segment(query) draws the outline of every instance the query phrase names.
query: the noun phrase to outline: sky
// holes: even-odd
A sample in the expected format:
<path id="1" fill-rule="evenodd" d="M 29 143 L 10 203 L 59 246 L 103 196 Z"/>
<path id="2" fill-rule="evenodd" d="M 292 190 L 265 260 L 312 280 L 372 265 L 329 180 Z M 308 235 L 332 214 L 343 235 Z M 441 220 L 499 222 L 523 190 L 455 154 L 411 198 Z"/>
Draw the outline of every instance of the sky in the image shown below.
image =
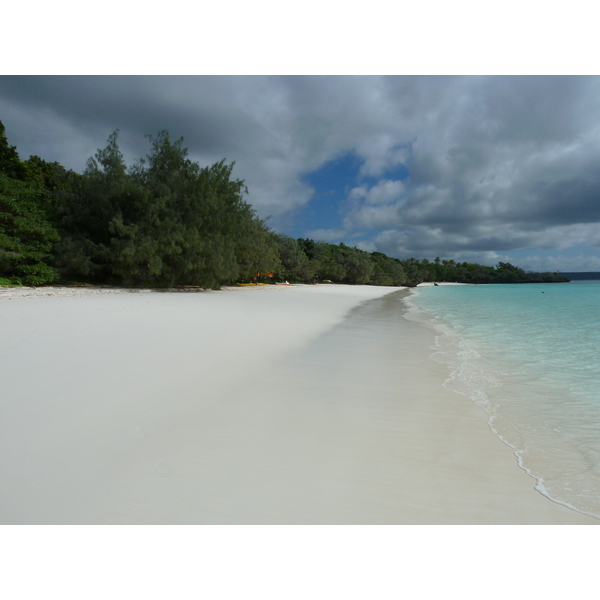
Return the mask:
<path id="1" fill-rule="evenodd" d="M 35 154 L 80 172 L 113 131 L 118 128 L 120 146 L 129 165 L 149 151 L 148 135 L 167 129 L 173 138 L 183 137 L 191 159 L 205 166 L 222 159 L 235 163 L 233 177 L 245 180 L 249 190 L 248 201 L 273 230 L 290 235 L 346 244 L 400 258 L 444 258 L 493 265 L 505 260 L 531 270 L 600 271 L 600 77 L 590 76 L 261 76 L 0 76 L 0 119 L 5 125 L 9 143 L 16 145 L 22 159 Z"/>

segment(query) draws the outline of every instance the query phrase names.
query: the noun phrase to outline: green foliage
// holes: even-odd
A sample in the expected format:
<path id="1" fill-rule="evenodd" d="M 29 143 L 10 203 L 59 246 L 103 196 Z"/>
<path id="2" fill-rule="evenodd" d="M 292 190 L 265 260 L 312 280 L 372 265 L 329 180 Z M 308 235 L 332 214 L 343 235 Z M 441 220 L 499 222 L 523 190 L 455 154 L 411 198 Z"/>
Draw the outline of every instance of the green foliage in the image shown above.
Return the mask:
<path id="1" fill-rule="evenodd" d="M 520 268 L 510 264 L 501 262 L 495 267 L 481 265 L 474 263 L 457 263 L 452 260 L 442 260 L 438 258 L 432 263 L 425 259 L 420 261 L 412 258 L 400 262 L 406 271 L 409 282 L 418 283 L 425 281 L 454 282 L 477 284 L 496 283 L 524 283 L 547 282 L 563 282 L 569 280 L 554 273 L 545 273 L 527 272 Z"/>
<path id="2" fill-rule="evenodd" d="M 53 282 L 58 278 L 58 271 L 47 264 L 51 257 L 50 252 L 53 242 L 59 239 L 58 233 L 47 220 L 42 206 L 44 191 L 29 183 L 7 177 L 4 173 L 0 173 L 0 277 L 15 285 L 40 285 Z"/>
<path id="3" fill-rule="evenodd" d="M 276 272 L 282 269 L 277 244 L 277 236 L 272 232 L 259 220 L 253 219 L 248 222 L 246 227 L 237 238 L 236 254 L 239 270 L 239 278 L 244 281 L 249 280 L 264 274 Z"/>
<path id="4" fill-rule="evenodd" d="M 296 247 L 306 255 L 318 263 L 317 275 L 318 279 L 341 283 L 395 286 L 415 286 L 423 282 L 499 283 L 563 282 L 568 280 L 557 273 L 541 273 L 529 272 L 508 263 L 500 263 L 495 267 L 481 265 L 474 263 L 457 263 L 453 260 L 442 260 L 437 256 L 432 263 L 427 259 L 419 260 L 413 257 L 402 260 L 390 257 L 380 252 L 369 253 L 355 248 L 351 248 L 342 243 L 337 245 L 307 239 L 299 238 L 295 247 L 288 239 L 283 244 L 280 240 L 280 252 L 283 264 L 290 263 Z"/>
<path id="5" fill-rule="evenodd" d="M 400 261 L 406 275 L 406 279 L 405 283 L 410 286 L 414 286 L 425 281 L 429 281 L 431 270 L 429 263 L 423 261 L 419 261 L 413 257 Z"/>
<path id="6" fill-rule="evenodd" d="M 318 278 L 322 280 L 330 280 L 336 282 L 343 282 L 346 277 L 346 269 L 343 260 L 341 246 L 335 245 L 320 241 L 315 243 L 312 254 L 314 259 L 318 261 L 319 265 L 317 273 Z"/>
<path id="7" fill-rule="evenodd" d="M 311 255 L 318 278 L 322 280 L 328 280 L 352 284 L 365 284 L 369 282 L 374 270 L 374 266 L 369 253 L 356 248 L 349 247 L 342 243 L 338 245 L 299 239 L 298 248 L 307 248 Z"/>
<path id="8" fill-rule="evenodd" d="M 36 184 L 39 187 L 46 190 L 46 196 L 44 199 L 44 207 L 53 224 L 57 225 L 58 214 L 57 210 L 64 198 L 69 196 L 72 192 L 74 185 L 83 177 L 71 170 L 67 170 L 57 162 L 48 162 L 39 157 L 34 155 L 23 163 L 27 173 L 26 180 Z"/>
<path id="9" fill-rule="evenodd" d="M 379 252 L 372 252 L 371 257 L 374 267 L 373 274 L 371 278 L 370 283 L 374 285 L 393 286 L 403 285 L 407 280 L 406 274 L 399 260 L 391 258 L 384 254 Z"/>
<path id="10" fill-rule="evenodd" d="M 20 160 L 15 146 L 9 146 L 5 133 L 5 128 L 0 120 L 0 279 L 3 285 L 41 285 L 55 281 L 58 277 L 58 272 L 50 265 L 52 245 L 59 237 L 49 218 L 49 196 L 42 180 L 35 177 L 26 164 Z"/>
<path id="11" fill-rule="evenodd" d="M 281 279 L 296 282 L 308 282 L 313 281 L 320 266 L 319 262 L 313 258 L 309 259 L 301 245 L 301 240 L 296 240 L 285 235 L 277 236 L 279 258 L 281 262 L 281 267 L 278 272 L 278 277 Z"/>
<path id="12" fill-rule="evenodd" d="M 297 243 L 300 249 L 304 252 L 308 259 L 315 259 L 316 248 L 317 246 L 316 242 L 312 239 L 298 238 Z"/>
<path id="13" fill-rule="evenodd" d="M 357 248 L 351 248 L 342 245 L 340 261 L 345 270 L 346 274 L 344 281 L 350 284 L 364 285 L 369 282 L 374 271 L 374 265 L 370 258 L 370 254 Z"/>
<path id="14" fill-rule="evenodd" d="M 61 210 L 63 239 L 57 247 L 59 263 L 64 277 L 113 282 L 125 285 L 154 285 L 158 286 L 191 285 L 217 289 L 224 283 L 251 279 L 260 272 L 275 271 L 279 265 L 276 239 L 243 198 L 247 190 L 243 181 L 231 179 L 233 164 L 226 165 L 224 160 L 204 169 L 189 159 L 182 139 L 172 142 L 167 131 L 161 131 L 156 138 L 150 136 L 151 152 L 128 171 L 117 143 L 118 131 L 109 136 L 108 146 L 89 160 L 87 168 L 72 197 L 64 200 Z"/>
<path id="15" fill-rule="evenodd" d="M 18 284 L 14 283 L 12 279 L 1 277 L 0 278 L 0 287 L 17 287 L 21 284 Z"/>

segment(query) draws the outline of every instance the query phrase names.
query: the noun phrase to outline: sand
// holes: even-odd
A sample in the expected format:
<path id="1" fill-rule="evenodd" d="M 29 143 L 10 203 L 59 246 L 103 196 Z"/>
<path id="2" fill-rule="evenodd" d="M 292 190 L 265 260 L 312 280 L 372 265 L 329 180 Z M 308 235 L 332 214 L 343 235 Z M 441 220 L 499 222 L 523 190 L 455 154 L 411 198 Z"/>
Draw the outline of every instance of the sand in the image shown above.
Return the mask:
<path id="1" fill-rule="evenodd" d="M 82 289 L 0 290 L 0 376 L 2 395 L 0 422 L 0 524 L 598 524 L 597 520 L 554 503 L 534 490 L 535 481 L 519 468 L 513 452 L 489 431 L 484 411 L 467 398 L 444 388 L 445 368 L 430 358 L 433 332 L 401 317 L 403 289 L 362 286 L 321 285 L 317 286 L 274 286 L 191 293 Z"/>

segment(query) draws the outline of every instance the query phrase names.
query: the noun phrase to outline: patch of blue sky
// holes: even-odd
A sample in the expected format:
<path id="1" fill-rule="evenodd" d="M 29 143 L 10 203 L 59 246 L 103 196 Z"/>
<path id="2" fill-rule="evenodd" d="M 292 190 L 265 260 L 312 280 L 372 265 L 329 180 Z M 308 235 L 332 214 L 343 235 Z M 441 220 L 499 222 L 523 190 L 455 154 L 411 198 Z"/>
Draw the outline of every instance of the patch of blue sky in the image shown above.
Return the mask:
<path id="1" fill-rule="evenodd" d="M 294 222 L 288 234 L 294 237 L 305 237 L 309 231 L 340 228 L 342 223 L 343 211 L 348 193 L 358 182 L 361 160 L 353 153 L 349 153 L 325 163 L 317 170 L 304 174 L 301 178 L 303 183 L 308 184 L 314 191 L 311 200 L 294 215 Z"/>
<path id="2" fill-rule="evenodd" d="M 348 196 L 351 190 L 359 185 L 373 186 L 383 179 L 406 180 L 409 174 L 404 165 L 396 165 L 391 169 L 387 170 L 378 177 L 361 175 L 361 168 L 363 161 L 352 151 L 323 164 L 316 170 L 302 175 L 302 182 L 309 185 L 315 191 L 310 201 L 295 213 L 292 224 L 287 227 L 285 233 L 295 238 L 302 237 L 311 237 L 310 232 L 322 230 L 343 232 L 343 218 L 350 207 L 348 203 Z M 339 240 L 327 240 L 334 242 L 339 241 L 350 242 L 357 236 L 348 231 L 345 235 L 341 234 Z"/>

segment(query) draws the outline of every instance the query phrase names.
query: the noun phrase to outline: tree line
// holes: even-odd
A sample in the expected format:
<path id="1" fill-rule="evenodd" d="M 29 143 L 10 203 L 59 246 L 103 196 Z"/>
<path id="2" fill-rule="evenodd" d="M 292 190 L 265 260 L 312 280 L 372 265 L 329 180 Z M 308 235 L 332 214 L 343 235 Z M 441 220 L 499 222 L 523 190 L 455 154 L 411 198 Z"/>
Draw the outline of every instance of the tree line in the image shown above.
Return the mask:
<path id="1" fill-rule="evenodd" d="M 413 285 L 427 281 L 478 283 L 502 283 L 566 281 L 555 273 L 531 273 L 504 262 L 494 267 L 436 259 L 432 262 L 413 258 L 403 260 L 345 245 L 285 236 L 272 231 L 243 198 L 248 193 L 244 182 L 231 176 L 234 163 L 228 164 L 223 160 L 205 168 L 190 160 L 182 139 L 172 141 L 167 131 L 149 137 L 150 153 L 128 168 L 118 145 L 118 131 L 109 136 L 107 146 L 89 159 L 82 175 L 34 155 L 22 162 L 15 147 L 8 144 L 4 126 L 0 120 L 0 285 L 93 284 L 164 287 L 191 286 L 213 289 L 238 282 L 324 282 L 396 286 Z"/>

